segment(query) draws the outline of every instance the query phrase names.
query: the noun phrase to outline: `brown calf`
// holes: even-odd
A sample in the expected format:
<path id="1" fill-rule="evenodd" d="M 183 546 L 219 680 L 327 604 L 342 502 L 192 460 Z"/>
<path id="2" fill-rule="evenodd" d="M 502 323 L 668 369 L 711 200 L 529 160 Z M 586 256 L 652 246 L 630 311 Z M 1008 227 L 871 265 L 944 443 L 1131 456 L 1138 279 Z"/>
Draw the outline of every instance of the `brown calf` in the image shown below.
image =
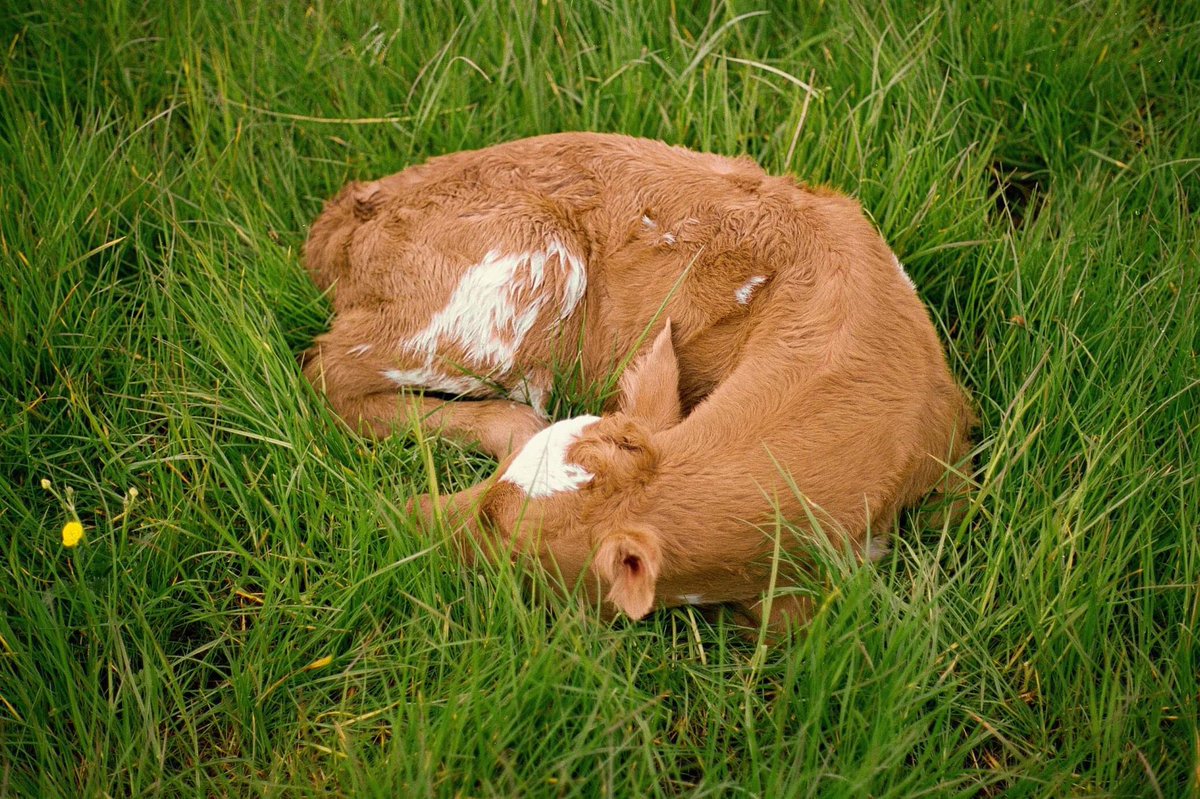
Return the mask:
<path id="1" fill-rule="evenodd" d="M 753 617 L 768 581 L 775 523 L 780 516 L 869 558 L 879 557 L 896 512 L 934 490 L 958 492 L 962 482 L 944 468 L 965 456 L 972 411 L 947 366 L 930 318 L 897 260 L 851 198 L 766 175 L 756 164 L 622 136 L 576 133 L 539 137 L 437 158 L 376 182 L 351 184 L 326 206 L 305 244 L 305 262 L 318 286 L 332 292 L 336 319 L 306 355 L 305 373 L 346 420 L 380 436 L 418 416 L 425 428 L 476 442 L 503 462 L 493 477 L 456 496 L 420 503 L 427 515 L 445 509 L 482 541 L 507 542 L 636 619 L 658 605 L 735 603 Z M 555 364 L 578 363 L 586 380 L 601 380 L 640 345 L 654 341 L 622 378 L 619 404 L 603 417 L 578 417 L 547 426 L 542 414 Z M 782 616 L 803 612 L 794 599 L 774 605 Z M 464 399 L 436 401 L 422 392 L 449 394 Z M 789 539 L 783 546 L 802 555 L 803 542 Z"/>

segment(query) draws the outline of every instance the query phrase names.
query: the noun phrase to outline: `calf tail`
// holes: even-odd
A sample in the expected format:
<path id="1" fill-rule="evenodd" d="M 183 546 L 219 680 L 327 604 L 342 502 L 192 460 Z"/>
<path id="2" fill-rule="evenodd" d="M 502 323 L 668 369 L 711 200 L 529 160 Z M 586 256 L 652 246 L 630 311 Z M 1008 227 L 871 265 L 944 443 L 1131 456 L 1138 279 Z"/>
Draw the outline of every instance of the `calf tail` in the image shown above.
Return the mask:
<path id="1" fill-rule="evenodd" d="M 353 235 L 360 225 L 374 217 L 380 205 L 381 194 L 372 184 L 351 182 L 326 204 L 311 228 L 303 250 L 303 260 L 312 280 L 320 291 L 330 291 L 338 282 L 346 279 L 350 271 L 349 250 Z"/>

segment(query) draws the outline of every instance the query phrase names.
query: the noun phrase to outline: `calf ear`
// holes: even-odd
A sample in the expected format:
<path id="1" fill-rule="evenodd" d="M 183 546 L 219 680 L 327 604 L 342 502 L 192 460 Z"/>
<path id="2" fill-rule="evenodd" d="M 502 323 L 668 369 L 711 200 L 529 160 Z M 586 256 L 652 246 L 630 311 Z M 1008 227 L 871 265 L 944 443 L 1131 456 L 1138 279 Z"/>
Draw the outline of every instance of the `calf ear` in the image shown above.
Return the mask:
<path id="1" fill-rule="evenodd" d="M 619 531 L 607 535 L 600 544 L 594 563 L 594 567 L 599 577 L 610 586 L 606 599 L 633 619 L 640 619 L 648 613 L 654 604 L 656 583 L 661 563 L 661 551 L 657 541 L 657 533 L 647 528 Z"/>
<path id="2" fill-rule="evenodd" d="M 654 432 L 672 427 L 681 420 L 681 411 L 679 393 L 679 369 L 671 338 L 672 326 L 669 318 L 650 349 L 625 371 L 620 382 L 620 408 L 627 415 L 642 422 Z"/>

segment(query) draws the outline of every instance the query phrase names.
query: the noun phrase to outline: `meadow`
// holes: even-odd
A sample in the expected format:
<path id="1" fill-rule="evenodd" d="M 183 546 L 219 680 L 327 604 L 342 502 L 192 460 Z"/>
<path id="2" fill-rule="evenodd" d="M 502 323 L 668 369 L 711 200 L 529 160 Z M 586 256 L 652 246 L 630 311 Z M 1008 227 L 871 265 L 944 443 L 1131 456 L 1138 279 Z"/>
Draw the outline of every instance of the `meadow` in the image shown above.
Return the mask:
<path id="1" fill-rule="evenodd" d="M 456 3 L 18 1 L 0 15 L 0 796 L 907 797 L 925 796 L 1178 797 L 1200 793 L 1200 61 L 1200 7 L 1130 0 L 850 2 L 603 0 Z M 758 160 L 766 169 L 854 194 L 905 263 L 980 411 L 970 510 L 957 522 L 907 515 L 891 556 L 871 567 L 822 551 L 808 585 L 818 609 L 807 630 L 771 647 L 685 609 L 604 625 L 591 609 L 504 565 L 465 569 L 439 537 L 421 533 L 403 511 L 413 493 L 471 483 L 493 464 L 463 447 L 401 435 L 375 443 L 341 428 L 300 375 L 296 356 L 327 323 L 329 308 L 298 260 L 308 224 L 345 180 L 381 176 L 432 155 L 575 128 L 622 132 Z M 65 547 L 63 526 L 78 521 L 83 540 Z M 560 395 L 560 414 L 582 400 Z"/>

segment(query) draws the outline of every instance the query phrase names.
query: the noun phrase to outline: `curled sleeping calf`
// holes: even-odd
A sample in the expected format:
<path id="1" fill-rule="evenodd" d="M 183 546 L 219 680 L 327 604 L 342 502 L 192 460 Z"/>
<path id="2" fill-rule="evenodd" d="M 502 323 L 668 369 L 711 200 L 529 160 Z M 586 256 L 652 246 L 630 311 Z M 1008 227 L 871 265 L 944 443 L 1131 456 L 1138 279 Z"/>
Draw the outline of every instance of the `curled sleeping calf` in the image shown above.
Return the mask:
<path id="1" fill-rule="evenodd" d="M 932 491 L 958 494 L 963 482 L 945 467 L 965 457 L 972 410 L 949 371 L 930 319 L 899 263 L 852 199 L 766 174 L 752 163 L 621 136 L 574 133 L 540 137 L 437 158 L 381 180 L 347 185 L 315 222 L 305 247 L 305 263 L 318 286 L 331 292 L 334 324 L 305 355 L 305 373 L 347 422 L 379 436 L 415 421 L 427 430 L 473 442 L 502 461 L 494 476 L 457 495 L 416 503 L 427 517 L 444 513 L 483 543 L 511 545 L 634 619 L 661 605 L 733 603 L 754 620 L 768 584 L 777 517 L 871 558 L 880 556 L 896 513 Z M 543 412 L 555 369 L 570 364 L 588 381 L 601 381 L 642 348 L 621 378 L 619 394 L 602 417 L 582 416 L 548 425 Z M 773 624 L 804 612 L 793 598 L 773 604 Z M 781 543 L 803 559 L 803 535 Z"/>

